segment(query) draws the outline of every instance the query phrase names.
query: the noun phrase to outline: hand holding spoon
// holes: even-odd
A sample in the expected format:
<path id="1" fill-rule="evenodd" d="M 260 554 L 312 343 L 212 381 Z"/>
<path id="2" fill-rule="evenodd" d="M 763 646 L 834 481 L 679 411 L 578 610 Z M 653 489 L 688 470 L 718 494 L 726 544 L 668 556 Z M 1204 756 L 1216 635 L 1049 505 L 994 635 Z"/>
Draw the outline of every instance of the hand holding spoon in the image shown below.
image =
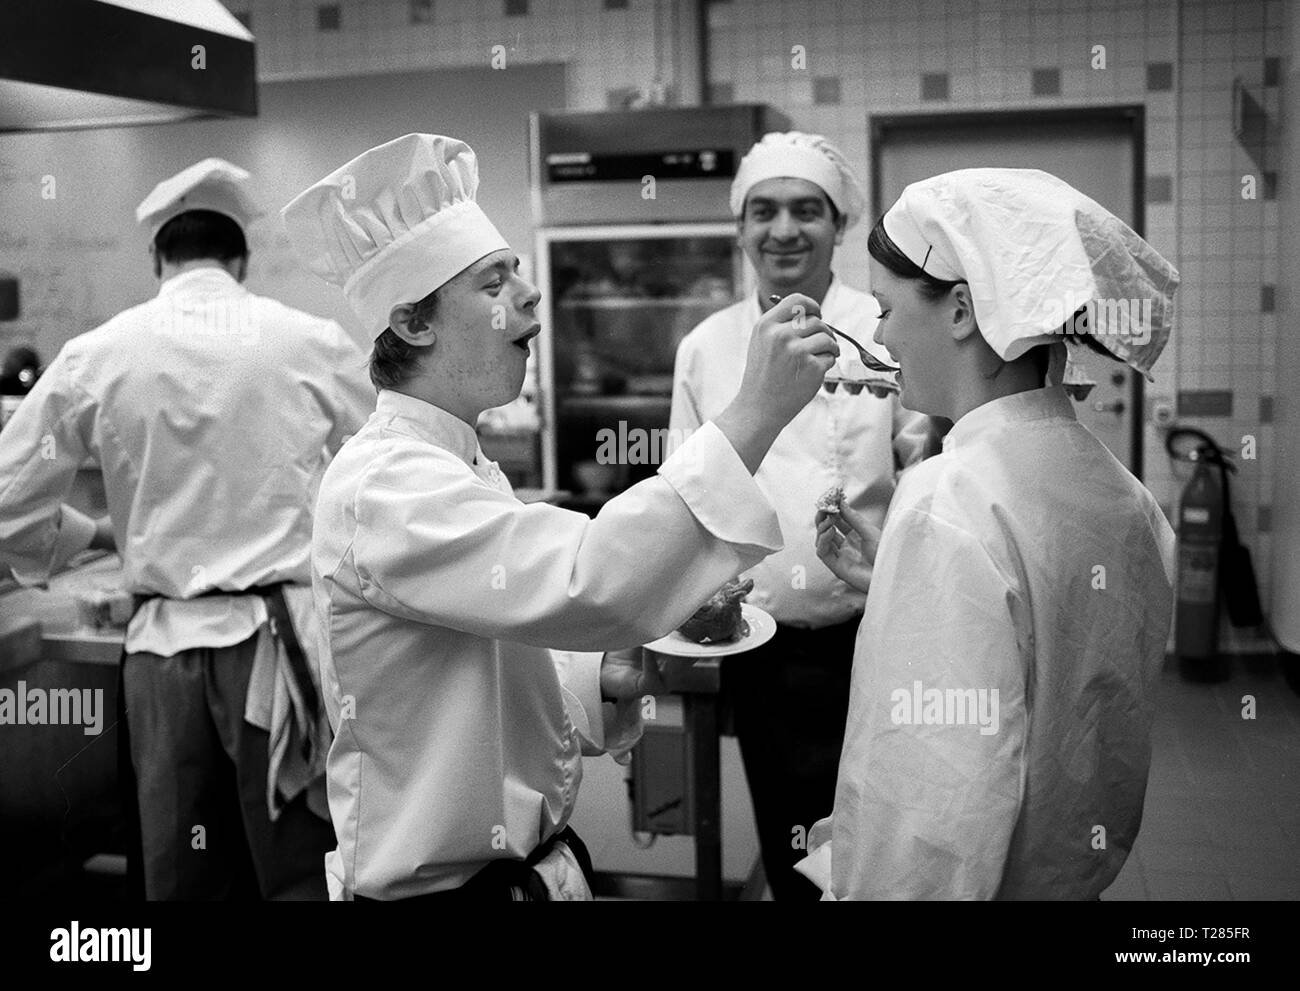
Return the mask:
<path id="1" fill-rule="evenodd" d="M 855 340 L 847 334 L 822 321 L 827 329 L 850 344 L 857 350 L 862 363 L 871 371 L 891 373 L 899 371 L 899 368 L 887 364 L 874 356 Z M 781 299 L 780 295 L 772 294 L 767 298 L 774 304 L 779 303 Z"/>

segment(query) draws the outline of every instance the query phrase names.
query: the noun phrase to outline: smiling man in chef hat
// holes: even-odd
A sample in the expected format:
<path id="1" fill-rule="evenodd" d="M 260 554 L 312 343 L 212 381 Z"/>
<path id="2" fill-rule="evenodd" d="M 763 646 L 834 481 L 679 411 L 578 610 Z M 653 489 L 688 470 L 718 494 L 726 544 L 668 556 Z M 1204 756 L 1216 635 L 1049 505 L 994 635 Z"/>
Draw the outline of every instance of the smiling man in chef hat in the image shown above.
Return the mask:
<path id="1" fill-rule="evenodd" d="M 882 534 L 819 513 L 818 553 L 831 569 L 852 583 L 855 547 L 879 545 L 854 662 L 853 695 L 832 816 L 816 824 L 802 870 L 836 899 L 1095 899 L 1116 878 L 1138 834 L 1149 765 L 1154 704 L 1172 612 L 1173 531 L 1151 493 L 1077 420 L 1060 375 L 1066 339 L 1087 343 L 1147 375 L 1171 333 L 1178 271 L 1104 207 L 1056 177 L 1037 170 L 973 169 L 947 173 L 908 186 L 868 238 L 873 288 L 884 310 L 876 336 L 902 366 L 904 406 L 955 421 L 941 452 L 903 477 Z"/>
<path id="2" fill-rule="evenodd" d="M 807 830 L 832 801 L 848 703 L 854 639 L 864 603 L 864 594 L 829 571 L 814 554 L 814 508 L 823 493 L 843 491 L 839 511 L 877 527 L 883 521 L 898 471 L 923 457 L 928 441 L 928 418 L 902 409 L 895 396 L 877 397 L 861 389 L 819 393 L 781 434 L 755 478 L 777 511 L 787 546 L 743 575 L 755 582 L 748 599 L 777 619 L 777 636 L 756 651 L 723 660 L 722 689 L 733 716 L 756 821 L 767 880 L 775 900 L 816 899 L 820 893 L 792 869 L 801 852 L 790 843 L 794 829 Z M 832 271 L 833 256 L 844 235 L 861 217 L 865 201 L 858 178 L 840 150 L 820 135 L 794 131 L 766 134 L 742 159 L 730 192 L 730 208 L 738 223 L 737 239 L 758 276 L 757 292 L 707 318 L 684 339 L 677 353 L 670 428 L 687 434 L 731 403 L 738 387 L 744 350 L 761 315 L 773 306 L 768 296 L 800 293 L 817 300 L 827 321 L 885 358 L 885 352 L 871 343 L 879 307 L 872 297 L 843 283 Z M 839 367 L 867 375 L 849 344 Z"/>
<path id="3" fill-rule="evenodd" d="M 478 162 L 466 143 L 440 135 L 410 134 L 369 150 L 300 194 L 282 212 L 291 240 L 306 266 L 341 289 L 372 340 L 371 375 L 380 389 L 376 413 L 331 465 L 319 493 L 313 555 L 315 597 L 324 628 L 323 683 L 336 738 L 329 757 L 331 811 L 340 845 L 325 861 L 332 897 L 357 900 L 585 898 L 591 866 L 570 822 L 585 753 L 609 752 L 623 761 L 640 733 L 640 699 L 658 683 L 637 652 L 602 653 L 651 641 L 678 627 L 726 580 L 781 545 L 776 516 L 751 477 L 779 430 L 815 393 L 837 350 L 818 319 L 792 321 L 796 305 L 816 315 L 817 302 L 800 295 L 770 313 L 755 331 L 739 395 L 650 478 L 610 501 L 595 519 L 545 504 L 523 505 L 477 444 L 477 415 L 518 396 L 531 339 L 538 333 L 536 288 L 518 275 L 518 259 L 477 204 Z"/>

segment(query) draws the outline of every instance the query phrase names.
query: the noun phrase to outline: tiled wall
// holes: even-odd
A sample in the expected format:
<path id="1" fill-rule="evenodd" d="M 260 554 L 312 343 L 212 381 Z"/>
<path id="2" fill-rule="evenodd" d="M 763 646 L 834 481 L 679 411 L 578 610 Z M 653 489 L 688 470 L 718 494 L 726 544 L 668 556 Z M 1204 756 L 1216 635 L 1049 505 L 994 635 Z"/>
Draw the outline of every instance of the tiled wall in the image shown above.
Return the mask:
<path id="1" fill-rule="evenodd" d="M 1184 280 L 1175 335 L 1148 396 L 1177 402 L 1180 422 L 1201 427 L 1240 452 L 1244 436 L 1254 437 L 1257 459 L 1241 461 L 1235 487 L 1237 519 L 1263 585 L 1269 576 L 1272 420 L 1278 328 L 1274 311 L 1278 245 L 1276 183 L 1287 181 L 1276 162 L 1283 0 L 1046 0 L 866 2 L 859 0 L 716 0 L 708 7 L 711 99 L 771 103 L 785 110 L 803 129 L 825 132 L 868 174 L 867 119 L 871 113 L 1142 103 L 1146 107 L 1147 238 L 1179 266 Z M 328 5 L 306 0 L 230 0 L 231 10 L 246 16 L 257 39 L 260 75 L 269 78 L 486 63 L 493 45 L 504 44 L 511 59 L 569 62 L 569 107 L 603 109 L 631 89 L 660 81 L 676 102 L 692 102 L 696 88 L 689 2 L 675 0 L 345 0 Z M 1172 507 L 1186 472 L 1171 468 L 1155 430 L 1147 431 L 1146 480 L 1163 504 Z M 866 286 L 865 223 L 846 239 L 836 267 L 850 283 Z M 793 45 L 804 45 L 807 67 L 791 68 Z M 1234 80 L 1244 89 L 1244 112 L 1234 113 Z M 1105 45 L 1106 68 L 1093 67 L 1095 45 Z M 1255 199 L 1242 198 L 1244 176 L 1254 177 Z"/>

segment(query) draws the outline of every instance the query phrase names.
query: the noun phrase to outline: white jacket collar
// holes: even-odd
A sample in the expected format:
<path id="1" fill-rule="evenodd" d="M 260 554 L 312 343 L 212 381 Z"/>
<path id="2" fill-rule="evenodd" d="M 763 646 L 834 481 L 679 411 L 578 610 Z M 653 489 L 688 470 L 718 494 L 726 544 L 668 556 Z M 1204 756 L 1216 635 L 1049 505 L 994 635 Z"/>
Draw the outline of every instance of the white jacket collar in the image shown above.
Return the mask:
<path id="1" fill-rule="evenodd" d="M 246 292 L 243 286 L 223 268 L 212 266 L 205 266 L 186 271 L 171 277 L 161 283 L 159 290 L 159 297 L 180 294 L 191 294 L 210 295 Z"/>
<path id="2" fill-rule="evenodd" d="M 1011 423 L 1050 418 L 1078 419 L 1064 388 L 1060 384 L 1044 388 L 1022 392 L 996 399 L 975 408 L 960 418 L 944 438 L 943 449 L 945 453 L 972 442 L 981 435 Z"/>
<path id="3" fill-rule="evenodd" d="M 384 388 L 378 392 L 376 414 L 402 421 L 415 436 L 452 452 L 472 467 L 478 451 L 478 441 L 475 429 L 456 416 L 430 403 L 412 396 Z"/>

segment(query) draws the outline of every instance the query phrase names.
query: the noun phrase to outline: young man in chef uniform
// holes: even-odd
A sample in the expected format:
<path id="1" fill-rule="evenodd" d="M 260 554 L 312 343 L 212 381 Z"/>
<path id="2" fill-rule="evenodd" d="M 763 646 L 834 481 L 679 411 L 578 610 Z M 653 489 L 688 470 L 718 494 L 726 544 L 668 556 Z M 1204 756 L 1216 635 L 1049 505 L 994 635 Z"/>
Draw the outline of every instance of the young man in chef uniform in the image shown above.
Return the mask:
<path id="1" fill-rule="evenodd" d="M 539 293 L 518 274 L 518 259 L 476 203 L 477 164 L 470 146 L 451 137 L 413 133 L 370 150 L 302 193 L 282 211 L 291 239 L 308 268 L 342 290 L 375 343 L 371 373 L 384 384 L 375 414 L 332 464 L 320 489 L 313 543 L 314 586 L 324 631 L 323 682 L 335 740 L 329 756 L 330 803 L 339 846 L 326 860 L 331 896 L 343 900 L 589 898 L 583 847 L 568 828 L 586 752 L 625 756 L 640 734 L 641 697 L 656 686 L 637 653 L 601 654 L 647 642 L 676 628 L 725 581 L 782 545 L 777 517 L 751 477 L 782 427 L 816 392 L 838 349 L 816 318 L 816 302 L 800 297 L 771 311 L 754 331 L 738 396 L 650 478 L 607 503 L 595 519 L 545 504 L 523 505 L 479 447 L 474 425 L 481 411 L 513 401 L 522 386 Z M 812 318 L 792 321 L 796 304 Z"/>
<path id="2" fill-rule="evenodd" d="M 121 548 L 124 589 L 138 598 L 125 638 L 122 685 L 143 847 L 143 890 L 148 899 L 325 898 L 319 863 L 332 839 L 322 785 L 329 731 L 309 675 L 317 640 L 307 581 L 312 499 L 328 455 L 362 425 L 375 397 L 364 375 L 365 357 L 338 325 L 253 294 L 242 286 L 249 259 L 245 230 L 260 212 L 249 191 L 248 172 L 211 157 L 159 184 L 136 210 L 148 234 L 159 295 L 66 344 L 0 436 L 0 557 L 23 583 L 40 583 L 92 540 L 93 522 L 61 505 L 83 461 L 94 460 L 102 471 L 116 547 Z"/>
<path id="3" fill-rule="evenodd" d="M 766 877 L 775 899 L 818 899 L 820 892 L 792 869 L 804 851 L 797 839 L 821 816 L 832 799 L 848 704 L 854 640 L 866 596 L 831 573 L 815 555 L 813 521 L 817 499 L 834 485 L 844 486 L 844 511 L 877 526 L 883 521 L 898 471 L 923 457 L 928 437 L 928 418 L 901 408 L 895 395 L 883 398 L 840 390 L 818 393 L 780 434 L 754 480 L 777 510 L 786 546 L 745 573 L 755 584 L 747 600 L 770 612 L 779 623 L 772 641 L 755 651 L 723 660 L 722 687 L 731 705 L 756 821 Z M 731 189 L 730 207 L 738 222 L 738 240 L 758 275 L 757 292 L 706 319 L 681 342 L 676 363 L 670 428 L 688 433 L 726 407 L 736 393 L 752 327 L 772 305 L 768 296 L 801 293 L 819 301 L 825 320 L 886 358 L 871 342 L 879 310 L 874 298 L 842 283 L 831 270 L 832 257 L 846 230 L 859 220 L 864 204 L 859 182 L 841 153 L 821 136 L 792 132 L 767 134 L 742 160 Z M 849 344 L 840 365 L 867 374 Z"/>

